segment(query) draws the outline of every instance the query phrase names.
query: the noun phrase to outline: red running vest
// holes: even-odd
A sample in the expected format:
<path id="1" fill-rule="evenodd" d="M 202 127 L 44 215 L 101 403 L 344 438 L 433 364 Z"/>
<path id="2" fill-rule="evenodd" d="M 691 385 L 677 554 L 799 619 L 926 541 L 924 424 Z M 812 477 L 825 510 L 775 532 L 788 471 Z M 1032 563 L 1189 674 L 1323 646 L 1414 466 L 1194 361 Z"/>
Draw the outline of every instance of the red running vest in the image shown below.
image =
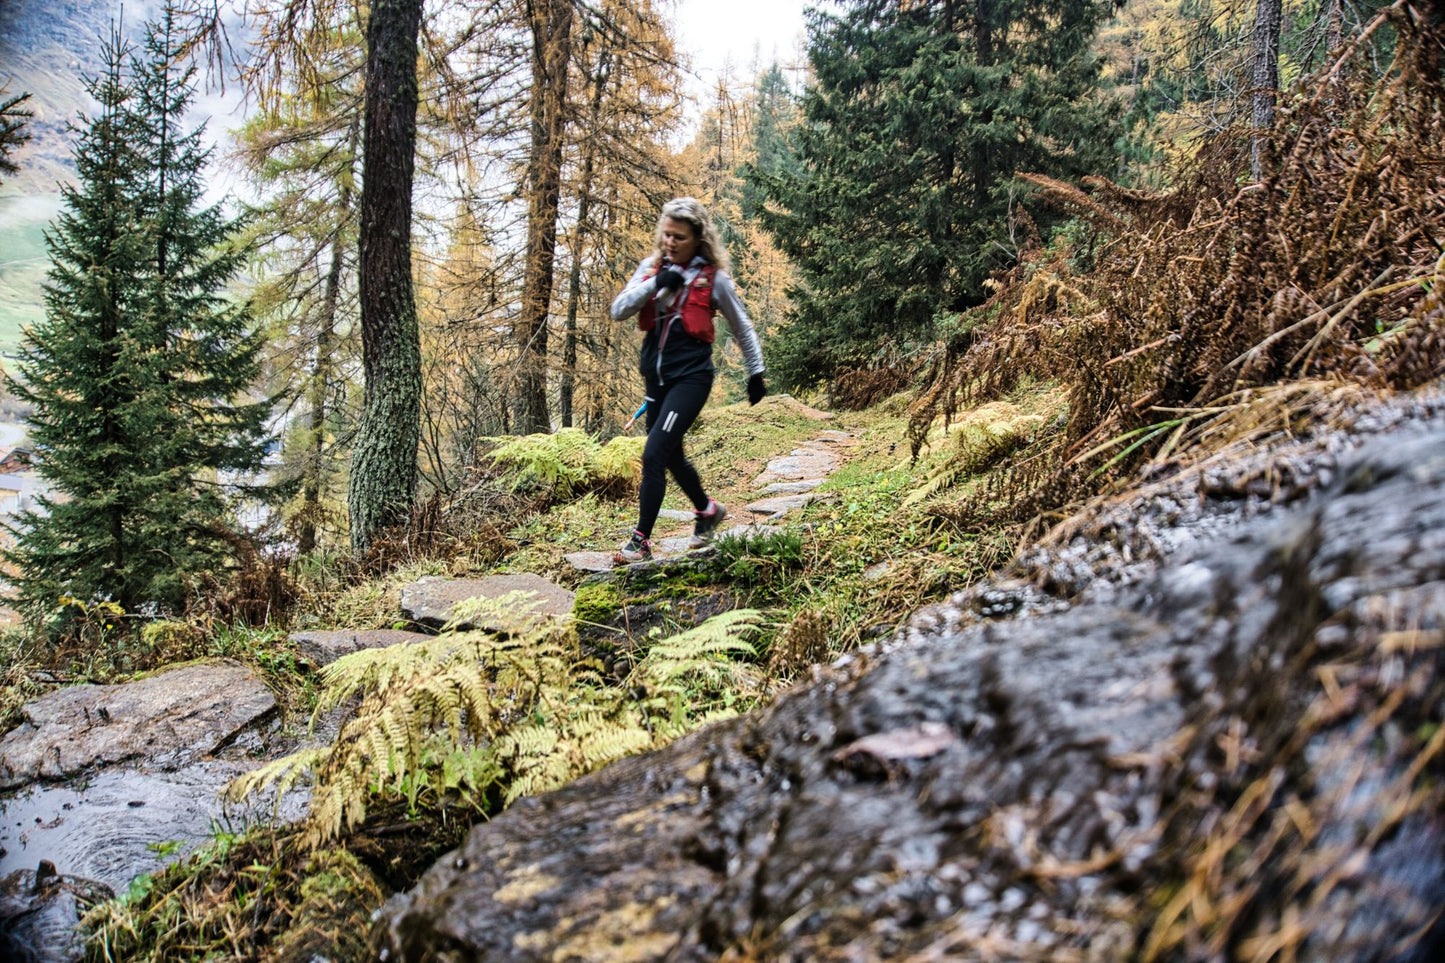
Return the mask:
<path id="1" fill-rule="evenodd" d="M 683 331 L 690 336 L 711 345 L 715 341 L 714 308 L 712 302 L 713 286 L 716 269 L 713 265 L 703 265 L 691 283 L 679 290 L 679 297 L 684 297 L 681 309 L 681 320 Z M 656 298 L 649 298 L 640 311 L 638 318 L 639 330 L 650 331 L 656 326 L 657 317 Z M 655 277 L 659 270 L 655 265 L 646 278 Z"/>

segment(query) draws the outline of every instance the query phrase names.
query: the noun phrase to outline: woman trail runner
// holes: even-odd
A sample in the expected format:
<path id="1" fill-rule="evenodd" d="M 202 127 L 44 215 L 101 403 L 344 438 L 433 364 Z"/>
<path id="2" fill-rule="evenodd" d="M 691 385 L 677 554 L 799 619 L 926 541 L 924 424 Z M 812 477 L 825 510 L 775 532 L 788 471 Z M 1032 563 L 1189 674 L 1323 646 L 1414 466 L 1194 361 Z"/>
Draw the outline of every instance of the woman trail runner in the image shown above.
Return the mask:
<path id="1" fill-rule="evenodd" d="M 699 476 L 683 452 L 683 438 L 709 397 L 715 373 L 712 357 L 715 315 L 721 312 L 742 351 L 748 375 L 747 392 L 750 405 L 765 397 L 764 366 L 757 336 L 729 275 L 729 259 L 704 206 L 692 197 L 670 200 L 662 209 L 656 232 L 657 250 L 642 261 L 610 308 L 614 321 L 637 315 L 639 328 L 646 332 L 641 349 L 640 370 L 645 382 L 647 440 L 644 448 L 637 528 L 612 557 L 619 564 L 651 558 L 651 535 L 666 489 L 666 472 L 670 472 L 695 507 L 694 546 L 703 544 L 727 514 L 724 506 L 707 496 Z"/>

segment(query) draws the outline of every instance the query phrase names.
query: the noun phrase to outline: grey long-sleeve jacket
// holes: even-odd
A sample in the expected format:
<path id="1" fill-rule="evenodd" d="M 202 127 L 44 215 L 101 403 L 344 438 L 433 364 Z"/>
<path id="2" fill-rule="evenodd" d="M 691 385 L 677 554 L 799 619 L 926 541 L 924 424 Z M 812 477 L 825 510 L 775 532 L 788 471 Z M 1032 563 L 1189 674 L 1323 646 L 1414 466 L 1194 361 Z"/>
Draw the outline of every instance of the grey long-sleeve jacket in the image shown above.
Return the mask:
<path id="1" fill-rule="evenodd" d="M 660 292 L 655 277 L 650 277 L 658 255 L 653 254 L 641 262 L 622 291 L 613 301 L 610 312 L 613 319 L 620 321 L 636 315 L 650 299 L 661 296 L 658 306 L 659 325 L 645 335 L 639 367 L 643 375 L 664 384 L 703 370 L 714 370 L 711 344 L 685 335 L 680 324 L 670 317 L 671 293 Z M 749 375 L 761 374 L 764 368 L 760 346 L 754 329 L 730 276 L 719 269 L 713 279 L 712 306 L 727 320 L 732 336 L 741 349 Z M 707 261 L 696 256 L 683 272 L 685 281 L 689 285 Z"/>

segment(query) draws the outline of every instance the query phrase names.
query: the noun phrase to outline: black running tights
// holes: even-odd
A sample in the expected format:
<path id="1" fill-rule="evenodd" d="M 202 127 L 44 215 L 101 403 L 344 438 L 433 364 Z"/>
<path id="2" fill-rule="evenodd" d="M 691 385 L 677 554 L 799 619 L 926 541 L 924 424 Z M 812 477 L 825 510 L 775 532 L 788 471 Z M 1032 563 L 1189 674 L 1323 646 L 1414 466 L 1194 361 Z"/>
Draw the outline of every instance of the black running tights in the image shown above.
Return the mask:
<path id="1" fill-rule="evenodd" d="M 705 371 L 665 385 L 660 385 L 648 378 L 646 422 L 648 433 L 643 453 L 643 468 L 640 489 L 638 531 L 650 539 L 666 490 L 666 472 L 670 473 L 699 512 L 706 509 L 709 501 L 697 472 L 686 457 L 683 448 L 683 436 L 697 418 L 708 398 L 713 382 L 713 372 Z"/>

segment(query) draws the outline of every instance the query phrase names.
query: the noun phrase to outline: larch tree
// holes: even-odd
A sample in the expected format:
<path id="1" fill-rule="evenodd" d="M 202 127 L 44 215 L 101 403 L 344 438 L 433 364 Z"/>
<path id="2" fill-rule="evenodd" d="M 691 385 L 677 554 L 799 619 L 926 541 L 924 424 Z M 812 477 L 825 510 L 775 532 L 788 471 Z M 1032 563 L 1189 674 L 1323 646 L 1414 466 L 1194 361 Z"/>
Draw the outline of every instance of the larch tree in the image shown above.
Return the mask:
<path id="1" fill-rule="evenodd" d="M 203 208 L 205 152 L 198 131 L 183 131 L 179 123 L 194 93 L 192 68 L 182 66 L 172 10 L 166 9 L 158 23 L 148 25 L 144 56 L 133 56 L 115 34 L 105 47 L 105 71 L 88 85 L 100 111 L 84 128 L 76 151 L 77 185 L 62 188 L 63 209 L 46 238 L 52 264 L 45 289 L 46 319 L 26 332 L 11 390 L 34 407 L 30 422 L 40 472 L 54 493 L 38 499 L 40 511 L 21 515 L 15 548 L 7 554 L 23 599 L 51 605 L 60 597 L 113 600 L 129 611 L 180 610 L 197 575 L 226 566 L 235 522 L 223 476 L 260 470 L 267 405 L 246 400 L 258 372 L 258 344 L 246 308 L 225 298 L 224 288 L 242 268 L 243 251 L 230 242 L 238 226 L 215 206 Z"/>
<path id="2" fill-rule="evenodd" d="M 422 378 L 411 260 L 412 198 L 418 97 L 417 52 L 422 0 L 375 0 L 368 23 L 363 138 L 363 183 L 360 208 L 360 304 L 365 382 L 362 414 L 353 456 L 348 496 L 352 548 L 359 553 L 368 550 L 380 533 L 408 521 L 416 492 Z"/>
<path id="3" fill-rule="evenodd" d="M 281 416 L 289 428 L 283 436 L 277 482 L 296 492 L 282 509 L 299 553 L 313 551 L 337 513 L 330 508 L 331 493 L 342 491 L 345 450 L 338 440 L 353 431 L 356 416 L 349 389 L 359 371 L 356 316 L 361 126 L 365 54 L 358 14 L 347 5 L 311 10 L 312 19 L 301 30 L 285 11 L 263 7 L 253 11 L 252 29 L 261 54 L 242 75 L 257 108 L 236 136 L 235 154 L 260 198 L 250 210 L 249 230 L 257 279 L 253 300 L 268 326 L 267 375 L 281 397 Z M 274 75 L 269 67 L 278 59 L 307 65 Z"/>
<path id="4" fill-rule="evenodd" d="M 560 387 L 569 391 L 572 422 L 594 431 L 616 430 L 636 408 L 635 326 L 615 323 L 608 313 L 610 302 L 651 244 L 658 209 L 665 200 L 686 190 L 668 139 L 681 123 L 681 77 L 674 47 L 659 5 L 649 0 L 607 0 L 588 10 L 574 47 L 574 73 L 586 81 L 572 84 L 563 172 L 561 237 L 565 237 L 566 287 L 559 295 L 564 326 L 561 357 L 551 360 Z"/>
<path id="5" fill-rule="evenodd" d="M 610 85 L 614 83 L 614 57 L 611 48 L 603 45 L 588 78 L 587 106 L 581 143 L 576 193 L 576 214 L 569 247 L 571 252 L 565 308 L 561 368 L 559 382 L 559 420 L 562 427 L 573 427 L 579 340 L 579 314 L 582 302 L 583 254 L 584 241 L 592 232 L 593 189 L 597 166 L 597 141 L 586 133 L 596 130 L 602 119 L 603 102 Z M 584 37 L 584 63 L 590 34 Z"/>
<path id="6" fill-rule="evenodd" d="M 1252 46 L 1251 123 L 1251 176 L 1257 182 L 1263 175 L 1263 139 L 1274 123 L 1274 113 L 1279 84 L 1279 50 L 1282 19 L 1282 0 L 1257 0 Z"/>
<path id="7" fill-rule="evenodd" d="M 526 0 L 531 39 L 530 149 L 524 190 L 528 205 L 525 267 L 518 332 L 522 347 L 521 386 L 522 432 L 551 431 L 547 386 L 548 324 L 553 289 L 565 121 L 574 14 L 572 0 Z"/>
<path id="8" fill-rule="evenodd" d="M 550 429 L 551 422 L 584 422 L 596 431 L 625 419 L 618 393 L 632 393 L 625 329 L 607 318 L 607 304 L 643 251 L 657 207 L 676 187 L 665 137 L 680 122 L 678 69 L 662 17 L 652 2 L 605 0 L 595 5 L 574 5 L 564 32 L 571 59 L 565 70 L 546 54 L 560 55 L 565 17 L 534 30 L 531 13 L 544 22 L 547 5 L 517 6 L 523 18 L 496 11 L 486 31 L 473 31 L 465 59 L 479 109 L 464 151 L 469 166 L 464 189 L 468 234 L 481 230 L 493 240 L 478 276 L 465 283 L 467 298 L 448 297 L 446 344 L 463 344 L 484 357 L 450 358 L 485 403 L 496 433 Z M 490 411 L 499 391 L 511 398 L 510 411 Z M 555 212 L 550 199 L 553 162 L 557 171 Z M 451 265 L 461 249 L 452 245 L 446 258 Z"/>

